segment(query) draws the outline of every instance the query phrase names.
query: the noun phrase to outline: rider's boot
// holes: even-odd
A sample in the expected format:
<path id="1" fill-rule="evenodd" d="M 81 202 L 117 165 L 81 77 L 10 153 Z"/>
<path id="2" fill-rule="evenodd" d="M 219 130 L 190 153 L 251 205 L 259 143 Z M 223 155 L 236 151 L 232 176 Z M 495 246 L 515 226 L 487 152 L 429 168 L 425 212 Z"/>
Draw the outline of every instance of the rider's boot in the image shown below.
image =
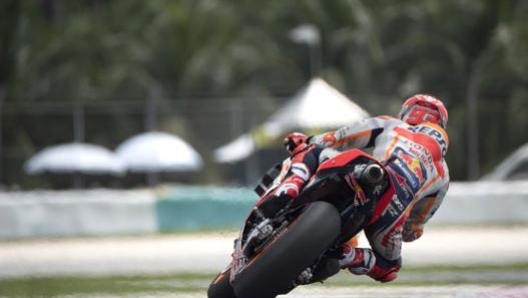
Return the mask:
<path id="1" fill-rule="evenodd" d="M 348 243 L 343 246 L 344 253 L 340 262 L 341 268 L 347 268 L 352 273 L 358 275 L 363 275 L 365 274 L 374 279 L 381 282 L 389 282 L 397 278 L 397 272 L 399 271 L 401 264 L 401 258 L 394 261 L 385 260 L 383 257 L 377 258 L 375 253 L 371 249 L 363 248 L 354 248 Z"/>
<path id="2" fill-rule="evenodd" d="M 341 268 L 348 268 L 351 273 L 358 275 L 366 274 L 375 266 L 376 258 L 372 250 L 364 248 L 357 248 L 353 247 L 350 243 L 343 244 L 343 254 L 342 258 L 339 263 L 340 263 Z"/>

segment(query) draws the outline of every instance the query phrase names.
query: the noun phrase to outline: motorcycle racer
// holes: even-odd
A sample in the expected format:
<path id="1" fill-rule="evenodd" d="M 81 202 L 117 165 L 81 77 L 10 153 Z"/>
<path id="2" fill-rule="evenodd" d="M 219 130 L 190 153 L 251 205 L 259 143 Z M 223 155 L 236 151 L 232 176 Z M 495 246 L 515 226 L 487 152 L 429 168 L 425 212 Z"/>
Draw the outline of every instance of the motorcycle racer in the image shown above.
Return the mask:
<path id="1" fill-rule="evenodd" d="M 267 212 L 275 212 L 280 206 L 296 198 L 304 184 L 316 170 L 319 164 L 328 153 L 322 153 L 330 148 L 339 150 L 373 148 L 372 156 L 384 164 L 394 186 L 394 191 L 385 193 L 379 201 L 372 217 L 364 231 L 371 248 L 357 248 L 350 244 L 345 244 L 339 265 L 358 275 L 366 274 L 377 281 L 385 282 L 394 281 L 401 266 L 401 241 L 410 242 L 422 237 L 424 226 L 440 206 L 448 189 L 449 181 L 449 173 L 445 158 L 449 142 L 446 130 L 448 114 L 443 102 L 432 96 L 427 94 L 416 94 L 405 101 L 397 118 L 386 116 L 372 117 L 337 130 L 310 137 L 297 133 L 289 134 L 285 140 L 285 146 L 292 156 L 292 169 L 289 175 L 274 193 L 272 199 L 264 201 L 259 208 Z"/>

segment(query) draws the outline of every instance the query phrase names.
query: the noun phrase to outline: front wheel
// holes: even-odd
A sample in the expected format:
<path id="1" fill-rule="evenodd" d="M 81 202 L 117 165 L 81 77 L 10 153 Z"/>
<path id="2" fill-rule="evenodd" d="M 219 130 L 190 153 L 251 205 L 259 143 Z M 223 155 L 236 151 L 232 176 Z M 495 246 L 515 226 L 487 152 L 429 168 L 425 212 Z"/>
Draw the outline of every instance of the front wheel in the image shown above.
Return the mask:
<path id="1" fill-rule="evenodd" d="M 218 274 L 210 285 L 208 291 L 208 298 L 236 298 L 233 287 L 231 285 L 229 280 L 230 276 L 230 269 L 229 269 L 219 274 Z"/>
<path id="2" fill-rule="evenodd" d="M 261 253 L 250 260 L 243 271 L 235 277 L 234 284 L 235 296 L 239 298 L 271 298 L 291 291 L 293 282 L 305 269 L 309 267 L 326 251 L 339 235 L 341 222 L 339 213 L 334 206 L 326 202 L 314 202 L 295 220 L 291 223 L 286 230 L 275 239 Z"/>

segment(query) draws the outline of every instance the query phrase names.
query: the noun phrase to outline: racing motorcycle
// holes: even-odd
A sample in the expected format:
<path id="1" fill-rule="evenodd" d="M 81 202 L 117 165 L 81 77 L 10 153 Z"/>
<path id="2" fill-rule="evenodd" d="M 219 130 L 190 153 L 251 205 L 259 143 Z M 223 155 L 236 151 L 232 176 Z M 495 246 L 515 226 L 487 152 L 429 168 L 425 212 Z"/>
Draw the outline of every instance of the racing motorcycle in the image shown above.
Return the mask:
<path id="1" fill-rule="evenodd" d="M 255 191 L 260 197 L 248 215 L 238 237 L 234 242 L 234 250 L 230 264 L 212 280 L 208 290 L 208 298 L 269 298 L 288 293 L 298 286 L 318 282 L 338 273 L 340 269 L 338 260 L 342 253 L 342 246 L 360 232 L 371 220 L 377 203 L 385 192 L 393 185 L 383 165 L 371 156 L 359 150 L 353 149 L 338 154 L 322 162 L 316 172 L 310 179 L 297 198 L 289 202 L 272 216 L 266 216 L 258 207 L 263 200 L 272 199 L 271 195 L 284 179 L 291 166 L 290 157 L 276 165 L 262 177 Z"/>

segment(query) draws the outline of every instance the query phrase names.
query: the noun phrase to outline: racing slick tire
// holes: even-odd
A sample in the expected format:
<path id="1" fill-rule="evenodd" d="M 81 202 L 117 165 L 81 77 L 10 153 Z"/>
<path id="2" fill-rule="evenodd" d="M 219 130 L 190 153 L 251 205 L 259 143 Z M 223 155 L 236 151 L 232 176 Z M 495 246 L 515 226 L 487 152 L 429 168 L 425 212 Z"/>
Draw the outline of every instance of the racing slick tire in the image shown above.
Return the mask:
<path id="1" fill-rule="evenodd" d="M 249 261 L 245 269 L 236 276 L 233 285 L 236 298 L 270 298 L 287 293 L 294 288 L 294 281 L 302 272 L 313 264 L 333 243 L 340 233 L 341 223 L 340 214 L 334 206 L 326 202 L 318 201 L 308 206 L 300 215 L 259 254 Z"/>
<path id="2" fill-rule="evenodd" d="M 233 288 L 229 281 L 230 275 L 230 269 L 227 270 L 217 275 L 213 281 L 210 285 L 208 289 L 208 298 L 236 298 Z"/>

